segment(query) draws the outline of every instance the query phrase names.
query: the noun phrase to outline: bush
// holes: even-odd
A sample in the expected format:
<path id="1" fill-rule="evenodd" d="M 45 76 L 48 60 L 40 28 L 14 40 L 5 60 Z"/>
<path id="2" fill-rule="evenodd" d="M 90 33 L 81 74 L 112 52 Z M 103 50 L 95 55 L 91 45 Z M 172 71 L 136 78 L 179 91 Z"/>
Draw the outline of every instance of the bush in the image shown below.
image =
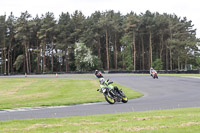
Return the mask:
<path id="1" fill-rule="evenodd" d="M 75 52 L 75 60 L 76 70 L 79 71 L 90 71 L 96 69 L 100 69 L 98 70 L 102 69 L 102 63 L 98 58 L 97 56 L 93 55 L 92 54 L 92 50 L 91 52 L 90 48 L 86 47 L 87 46 L 83 43 L 76 43 Z"/>
<path id="2" fill-rule="evenodd" d="M 161 59 L 157 59 L 152 63 L 152 67 L 156 70 L 162 70 L 163 68 L 163 61 L 162 63 Z"/>
<path id="3" fill-rule="evenodd" d="M 15 67 L 17 71 L 23 66 L 24 60 L 24 55 L 19 55 L 14 63 L 14 67 Z"/>

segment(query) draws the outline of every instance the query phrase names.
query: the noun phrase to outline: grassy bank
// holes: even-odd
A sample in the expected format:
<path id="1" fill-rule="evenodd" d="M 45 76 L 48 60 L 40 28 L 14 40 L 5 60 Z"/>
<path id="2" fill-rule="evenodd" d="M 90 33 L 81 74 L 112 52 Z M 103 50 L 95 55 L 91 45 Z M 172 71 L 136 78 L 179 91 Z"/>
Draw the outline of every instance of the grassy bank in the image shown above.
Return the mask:
<path id="1" fill-rule="evenodd" d="M 24 107 L 47 106 L 51 106 L 68 105 L 85 103 L 105 101 L 103 95 L 96 91 L 99 86 L 99 84 L 98 79 L 50 79 L 28 78 L 18 78 L 20 79 L 14 78 L 9 78 L 5 79 L 0 79 L 0 109 L 6 109 Z M 126 87 L 116 84 L 114 85 L 116 85 L 123 89 L 125 93 L 129 99 L 138 97 L 142 96 L 142 94 Z"/>
<path id="2" fill-rule="evenodd" d="M 80 116 L 76 117 L 55 118 L 41 119 L 24 120 L 4 121 L 0 121 L 0 132 L 9 133 L 33 133 L 37 132 L 48 133 L 75 133 L 73 132 L 80 133 L 108 133 L 106 132 L 115 133 L 133 132 L 150 133 L 196 133 L 200 131 L 200 108 L 187 108 L 183 109 L 179 109 L 154 111 L 139 112 L 125 113 L 121 113 L 101 115 Z"/>

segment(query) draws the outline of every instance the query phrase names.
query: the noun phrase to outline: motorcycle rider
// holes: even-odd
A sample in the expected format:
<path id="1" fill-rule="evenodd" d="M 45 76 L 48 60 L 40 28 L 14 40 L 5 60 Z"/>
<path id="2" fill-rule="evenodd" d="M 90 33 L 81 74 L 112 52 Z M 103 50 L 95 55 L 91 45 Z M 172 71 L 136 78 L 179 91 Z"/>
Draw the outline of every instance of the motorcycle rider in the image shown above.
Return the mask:
<path id="1" fill-rule="evenodd" d="M 156 70 L 154 70 L 151 66 L 150 71 L 150 76 L 153 76 L 153 73 L 157 73 Z"/>
<path id="2" fill-rule="evenodd" d="M 105 91 L 106 93 L 106 89 L 107 89 L 111 90 L 110 89 L 108 86 L 109 80 L 105 81 L 105 79 L 104 78 L 100 78 L 100 80 L 99 81 L 101 90 L 100 91 L 104 93 Z M 120 94 L 120 92 L 117 86 L 114 86 L 114 90 L 119 94 Z"/>
<path id="3" fill-rule="evenodd" d="M 105 82 L 105 79 L 104 78 L 100 78 L 99 81 L 101 90 L 100 91 L 104 93 L 106 91 L 107 85 Z"/>
<path id="4" fill-rule="evenodd" d="M 151 67 L 150 70 L 150 76 L 152 76 L 152 73 L 154 69 Z"/>
<path id="5" fill-rule="evenodd" d="M 98 73 L 98 70 L 95 70 L 95 75 L 99 74 Z"/>
<path id="6" fill-rule="evenodd" d="M 103 78 L 103 76 L 100 71 L 96 70 L 95 71 L 95 76 L 98 78 Z"/>

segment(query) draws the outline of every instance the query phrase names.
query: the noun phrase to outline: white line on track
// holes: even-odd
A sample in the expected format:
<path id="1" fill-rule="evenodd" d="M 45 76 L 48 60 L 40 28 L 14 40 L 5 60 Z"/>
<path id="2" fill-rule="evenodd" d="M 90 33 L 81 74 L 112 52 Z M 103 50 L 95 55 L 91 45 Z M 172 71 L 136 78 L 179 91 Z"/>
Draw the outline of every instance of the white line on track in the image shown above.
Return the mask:
<path id="1" fill-rule="evenodd" d="M 11 112 L 24 111 L 39 110 L 51 108 L 64 108 L 69 107 L 82 106 L 86 106 L 87 105 L 88 106 L 89 105 L 102 104 L 102 102 L 98 102 L 96 103 L 88 103 L 73 105 L 69 105 L 63 106 L 65 105 L 61 106 L 50 106 L 46 107 L 48 106 L 44 107 L 24 107 L 20 108 L 8 109 L 2 109 L 0 112 L 0 113 L 7 112 Z"/>

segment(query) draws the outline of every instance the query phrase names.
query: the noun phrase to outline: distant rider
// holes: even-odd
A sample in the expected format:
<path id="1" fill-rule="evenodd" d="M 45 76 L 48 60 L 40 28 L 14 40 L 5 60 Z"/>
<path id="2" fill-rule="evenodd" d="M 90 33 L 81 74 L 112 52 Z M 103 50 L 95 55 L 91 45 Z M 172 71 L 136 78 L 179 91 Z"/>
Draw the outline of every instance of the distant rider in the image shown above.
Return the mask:
<path id="1" fill-rule="evenodd" d="M 100 72 L 98 70 L 95 70 L 95 75 L 96 75 Z"/>
<path id="2" fill-rule="evenodd" d="M 96 70 L 95 71 L 95 76 L 98 78 L 103 78 L 103 77 L 100 71 Z"/>
<path id="3" fill-rule="evenodd" d="M 153 76 L 153 73 L 157 73 L 156 70 L 154 70 L 151 66 L 150 71 L 150 76 Z"/>

